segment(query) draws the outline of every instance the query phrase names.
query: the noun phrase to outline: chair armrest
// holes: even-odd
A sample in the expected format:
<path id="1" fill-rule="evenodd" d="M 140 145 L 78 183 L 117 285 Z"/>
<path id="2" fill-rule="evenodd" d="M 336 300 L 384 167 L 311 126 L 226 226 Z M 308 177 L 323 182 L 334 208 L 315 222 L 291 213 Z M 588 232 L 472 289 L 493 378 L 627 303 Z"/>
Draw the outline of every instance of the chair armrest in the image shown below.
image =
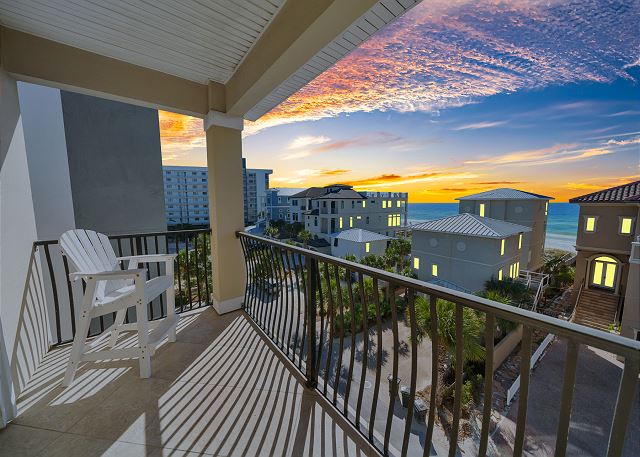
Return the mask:
<path id="1" fill-rule="evenodd" d="M 159 262 L 174 261 L 178 254 L 151 254 L 147 255 L 141 255 L 118 257 L 116 261 L 133 261 L 139 263 L 146 263 Z"/>
<path id="2" fill-rule="evenodd" d="M 139 275 L 146 273 L 147 270 L 143 268 L 138 269 L 122 270 L 118 270 L 98 272 L 75 272 L 69 274 L 69 278 L 73 281 L 83 278 L 89 279 L 94 278 L 99 281 L 119 279 L 130 279 L 134 278 Z"/>

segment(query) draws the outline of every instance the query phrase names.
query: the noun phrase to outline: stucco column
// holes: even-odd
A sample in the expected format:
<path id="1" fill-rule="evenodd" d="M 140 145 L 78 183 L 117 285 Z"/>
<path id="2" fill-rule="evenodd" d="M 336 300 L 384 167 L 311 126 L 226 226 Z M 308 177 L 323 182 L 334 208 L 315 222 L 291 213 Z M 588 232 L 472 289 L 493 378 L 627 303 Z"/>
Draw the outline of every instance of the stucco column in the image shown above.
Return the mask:
<path id="1" fill-rule="evenodd" d="M 211 238 L 213 289 L 213 305 L 217 312 L 222 314 L 241 308 L 244 296 L 245 278 L 245 269 L 241 245 L 235 234 L 244 228 L 244 220 L 242 158 L 242 135 L 243 119 L 226 116 L 222 113 L 211 111 L 204 120 L 204 127 L 206 131 L 207 151 L 209 210 L 212 234 Z"/>
<path id="2" fill-rule="evenodd" d="M 632 247 L 629 262 L 629 267 L 623 313 L 621 325 L 621 335 L 632 339 L 636 338 L 635 332 L 640 329 L 640 235 L 636 241 L 632 243 Z"/>

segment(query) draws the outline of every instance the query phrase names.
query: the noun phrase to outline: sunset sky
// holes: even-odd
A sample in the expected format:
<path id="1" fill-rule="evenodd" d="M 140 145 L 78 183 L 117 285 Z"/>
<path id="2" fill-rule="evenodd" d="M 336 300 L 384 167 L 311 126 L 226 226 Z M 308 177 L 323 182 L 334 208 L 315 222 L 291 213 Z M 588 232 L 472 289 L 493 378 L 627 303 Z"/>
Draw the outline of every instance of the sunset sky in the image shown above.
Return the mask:
<path id="1" fill-rule="evenodd" d="M 272 187 L 302 187 L 340 182 L 353 184 L 359 189 L 408 191 L 411 202 L 447 202 L 459 196 L 496 187 L 513 187 L 553 196 L 560 201 L 598 189 L 640 178 L 640 1 L 491 1 L 427 0 L 391 24 L 259 121 L 245 124 L 243 148 L 250 168 L 273 168 Z M 205 141 L 201 119 L 160 112 L 164 165 L 206 165 Z"/>

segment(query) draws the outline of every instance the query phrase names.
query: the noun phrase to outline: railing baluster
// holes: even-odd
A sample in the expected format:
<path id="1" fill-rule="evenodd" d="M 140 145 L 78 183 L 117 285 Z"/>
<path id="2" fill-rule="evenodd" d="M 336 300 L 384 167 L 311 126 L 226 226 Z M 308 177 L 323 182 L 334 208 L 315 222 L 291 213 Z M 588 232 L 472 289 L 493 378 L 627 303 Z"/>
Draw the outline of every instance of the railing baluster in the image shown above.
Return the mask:
<path id="1" fill-rule="evenodd" d="M 356 328 L 356 320 L 357 312 L 353 294 L 352 273 L 350 269 L 345 269 L 346 273 L 348 290 L 348 295 L 350 303 L 351 327 L 351 346 L 347 381 L 344 399 L 345 400 L 344 409 L 344 414 L 348 419 L 348 410 L 350 393 L 352 381 L 354 364 L 355 364 Z"/>
<path id="2" fill-rule="evenodd" d="M 555 457 L 564 457 L 566 453 L 572 405 L 573 393 L 575 383 L 579 346 L 575 341 L 570 339 L 567 342 L 567 351 L 565 361 L 565 369 L 557 433 L 556 438 Z"/>
<path id="3" fill-rule="evenodd" d="M 382 364 L 382 334 L 381 315 L 378 282 L 377 278 L 372 278 L 372 285 L 375 310 L 376 312 L 376 331 L 377 337 L 376 360 L 376 373 L 373 396 L 373 400 L 371 406 L 371 411 L 369 421 L 369 434 L 368 434 L 370 442 L 373 442 L 373 437 L 377 405 L 379 393 Z"/>
<path id="4" fill-rule="evenodd" d="M 174 238 L 176 251 L 177 256 L 175 261 L 176 265 L 175 269 L 177 273 L 178 285 L 178 295 L 180 298 L 180 312 L 184 311 L 183 297 L 182 292 L 181 274 L 180 265 L 180 260 L 179 256 L 180 252 L 179 245 L 179 237 L 177 233 L 176 233 Z"/>
<path id="5" fill-rule="evenodd" d="M 316 314 L 317 308 L 316 301 L 317 279 L 317 273 L 318 265 L 316 259 L 310 258 L 307 267 L 307 297 L 306 304 L 307 323 L 308 329 L 307 334 L 308 338 L 307 343 L 306 365 L 307 387 L 314 389 L 317 385 L 316 354 Z"/>
<path id="6" fill-rule="evenodd" d="M 302 262 L 301 262 L 300 266 L 300 274 L 304 299 L 302 303 L 301 301 L 303 320 L 301 342 L 300 357 L 299 362 L 301 367 L 307 349 L 307 328 L 308 324 L 307 319 L 308 319 L 307 304 L 308 297 L 307 280 L 307 274 L 304 270 L 309 268 L 309 257 L 305 255 L 304 260 L 304 268 Z"/>
<path id="7" fill-rule="evenodd" d="M 329 335 L 328 336 L 327 353 L 323 381 L 323 394 L 326 396 L 332 358 L 333 352 L 333 341 L 335 334 L 335 315 L 334 317 L 335 310 L 333 297 L 333 293 L 331 285 L 331 279 L 329 271 L 328 263 L 324 261 L 323 268 L 325 283 L 327 286 L 328 314 Z"/>
<path id="8" fill-rule="evenodd" d="M 197 288 L 198 300 L 198 307 L 202 305 L 201 289 L 200 282 L 200 272 L 198 254 L 198 237 L 197 233 L 194 237 L 194 248 L 195 268 L 196 284 Z"/>
<path id="9" fill-rule="evenodd" d="M 405 426 L 402 450 L 402 455 L 407 455 L 410 435 L 413 419 L 416 392 L 417 372 L 417 363 L 418 349 L 417 332 L 415 318 L 415 295 L 413 290 L 408 290 L 404 293 L 408 296 L 408 303 L 410 318 L 410 333 L 411 355 L 410 395 L 409 398 L 409 403 L 407 406 L 407 415 L 405 421 Z"/>
<path id="10" fill-rule="evenodd" d="M 485 321 L 485 337 L 484 335 L 486 349 L 485 362 L 485 374 L 484 397 L 484 402 L 482 424 L 479 449 L 479 457 L 484 457 L 487 451 L 489 431 L 491 420 L 492 403 L 493 381 L 494 347 L 495 316 L 491 313 L 487 313 Z"/>
<path id="11" fill-rule="evenodd" d="M 300 320 L 295 318 L 295 305 L 296 295 L 293 274 L 292 262 L 290 256 L 290 252 L 286 249 L 284 252 L 284 256 L 286 267 L 286 274 L 289 283 L 287 287 L 291 291 L 290 296 L 290 307 L 288 308 L 290 320 L 288 328 L 288 334 L 286 339 L 287 349 L 287 356 L 291 352 L 290 360 L 295 361 L 295 343 L 292 351 L 291 349 L 294 319 L 296 322 Z M 289 297 L 289 292 L 287 292 L 287 297 Z"/>
<path id="12" fill-rule="evenodd" d="M 72 335 L 75 335 L 76 331 L 75 310 L 74 300 L 73 295 L 73 290 L 71 282 L 69 275 L 69 271 L 68 262 L 66 255 L 62 256 L 65 274 L 65 279 L 67 284 L 67 288 L 69 299 L 70 315 L 72 331 Z"/>
<path id="13" fill-rule="evenodd" d="M 389 444 L 392 424 L 394 415 L 395 404 L 398 394 L 398 390 L 399 384 L 398 380 L 399 358 L 399 344 L 397 312 L 395 298 L 395 291 L 391 282 L 388 282 L 387 290 L 388 298 L 390 304 L 392 319 L 393 349 L 393 357 L 392 376 L 390 388 L 390 399 L 384 438 L 384 455 L 388 455 Z"/>
<path id="14" fill-rule="evenodd" d="M 300 257 L 295 254 L 292 254 L 293 269 L 295 277 L 295 283 L 297 299 L 297 305 L 293 308 L 295 308 L 296 318 L 296 329 L 294 334 L 293 349 L 293 359 L 295 364 L 296 349 L 298 350 L 299 337 L 300 329 L 300 312 L 302 301 L 301 287 L 299 277 L 298 269 L 298 265 L 300 262 Z M 302 356 L 300 352 L 300 356 L 298 358 L 298 366 L 300 369 Z"/>
<path id="15" fill-rule="evenodd" d="M 187 287 L 187 291 L 189 299 L 189 310 L 193 310 L 192 291 L 190 270 L 191 270 L 189 251 L 189 234 L 185 234 L 185 241 L 186 239 L 185 248 L 185 255 L 186 271 Z"/>
<path id="16" fill-rule="evenodd" d="M 456 456 L 461 412 L 461 400 L 463 384 L 464 343 L 463 326 L 463 305 L 456 303 L 455 321 L 456 323 L 455 368 L 455 378 L 453 422 L 450 440 L 449 453 L 449 457 Z"/>
<path id="17" fill-rule="evenodd" d="M 55 324 L 56 330 L 56 342 L 59 343 L 62 341 L 61 328 L 61 324 L 59 304 L 59 299 L 57 293 L 57 287 L 55 275 L 52 264 L 50 252 L 48 244 L 45 244 L 44 247 L 46 260 L 48 268 L 51 283 L 52 287 L 52 291 L 54 303 Z"/>
<path id="18" fill-rule="evenodd" d="M 338 355 L 336 365 L 336 369 L 334 387 L 333 403 L 337 408 L 337 397 L 339 389 L 342 369 L 342 363 L 344 347 L 344 307 L 340 277 L 340 268 L 336 265 L 334 268 L 336 283 L 336 297 L 338 304 L 340 315 L 340 337 Z"/>
<path id="19" fill-rule="evenodd" d="M 163 293 L 159 296 L 160 306 L 160 311 L 161 317 L 165 317 L 167 313 L 163 311 L 164 307 Z M 154 235 L 155 253 L 159 255 L 159 250 L 158 235 Z M 161 276 L 161 267 L 160 263 L 156 263 L 157 276 Z"/>
<path id="20" fill-rule="evenodd" d="M 250 294 L 249 289 L 251 280 L 252 272 L 250 262 L 250 258 L 249 254 L 247 250 L 247 239 L 242 237 L 241 236 L 239 240 L 242 248 L 245 262 L 246 276 L 245 284 L 244 303 L 244 309 L 246 313 L 252 316 L 251 307 L 249 303 L 250 297 L 253 297 L 253 294 Z M 205 266 L 206 264 L 206 258 L 205 260 Z M 206 250 L 206 244 L 205 247 Z"/>
<path id="21" fill-rule="evenodd" d="M 624 445 L 626 431 L 632 409 L 634 406 L 634 400 L 636 393 L 640 363 L 636 353 L 636 358 L 625 358 L 625 363 L 619 387 L 612 426 L 610 433 L 608 445 L 607 457 L 621 457 Z"/>
<path id="22" fill-rule="evenodd" d="M 321 362 L 323 350 L 323 344 L 325 333 L 324 329 L 325 317 L 325 307 L 324 296 L 322 288 L 320 263 L 317 262 L 316 274 L 317 278 L 317 289 L 318 293 L 319 303 L 317 303 L 317 311 L 320 315 L 320 328 L 319 341 L 317 345 L 316 370 L 316 376 L 319 376 Z"/>
<path id="23" fill-rule="evenodd" d="M 514 443 L 514 457 L 519 457 L 523 454 L 525 434 L 525 429 L 527 413 L 530 375 L 532 336 L 532 331 L 530 327 L 526 325 L 523 328 L 523 335 L 521 343 L 520 365 L 520 382 L 519 397 L 515 438 Z"/>
<path id="24" fill-rule="evenodd" d="M 206 305 L 210 305 L 210 290 L 209 283 L 212 279 L 209 274 L 208 270 L 208 266 L 211 246 L 210 239 L 210 235 L 208 232 L 204 232 L 203 237 L 203 241 L 204 245 L 203 249 L 204 257 L 205 286 L 206 298 Z"/>
<path id="25" fill-rule="evenodd" d="M 363 334 L 362 340 L 363 346 L 361 365 L 361 375 L 358 394 L 355 417 L 356 428 L 360 429 L 360 420 L 362 403 L 365 383 L 366 379 L 368 362 L 368 348 L 369 338 L 367 321 L 368 319 L 368 312 L 364 287 L 364 281 L 363 274 L 359 273 L 358 281 L 360 292 L 360 307 L 362 316 Z"/>
<path id="26" fill-rule="evenodd" d="M 285 261 L 287 251 L 283 249 L 278 249 L 278 259 L 282 269 L 282 275 L 281 273 L 282 281 L 281 288 L 283 289 L 284 299 L 284 309 L 280 311 L 283 316 L 282 340 L 287 357 L 289 354 L 289 341 L 287 338 L 287 326 L 289 314 L 289 284 L 287 279 L 288 275 L 287 267 Z"/>
<path id="27" fill-rule="evenodd" d="M 426 437 L 423 454 L 426 457 L 430 454 L 435 424 L 435 417 L 437 405 L 437 391 L 440 387 L 438 383 L 439 359 L 439 340 L 438 327 L 437 304 L 437 297 L 433 294 L 429 295 L 430 333 L 432 344 L 432 373 L 429 410 Z"/>
<path id="28" fill-rule="evenodd" d="M 274 269 L 277 277 L 275 280 L 277 285 L 278 293 L 277 303 L 276 308 L 278 316 L 278 328 L 277 332 L 278 338 L 281 338 L 281 345 L 284 344 L 284 337 L 282 323 L 283 314 L 286 316 L 283 305 L 284 299 L 284 294 L 282 274 L 283 274 L 281 267 L 280 260 L 280 248 L 274 247 L 272 250 L 272 256 L 274 260 Z"/>

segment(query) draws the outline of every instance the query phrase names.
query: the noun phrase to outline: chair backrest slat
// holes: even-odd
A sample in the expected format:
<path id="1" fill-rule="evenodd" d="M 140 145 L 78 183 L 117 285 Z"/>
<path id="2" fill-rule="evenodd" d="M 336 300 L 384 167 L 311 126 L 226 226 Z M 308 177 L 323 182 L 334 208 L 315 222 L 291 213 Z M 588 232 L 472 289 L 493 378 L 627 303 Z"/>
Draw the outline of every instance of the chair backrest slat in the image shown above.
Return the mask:
<path id="1" fill-rule="evenodd" d="M 117 258 L 108 237 L 103 234 L 88 230 L 77 229 L 65 232 L 60 238 L 59 242 L 64 255 L 66 255 L 74 268 L 78 271 L 90 273 L 96 273 L 104 271 L 111 271 L 119 269 Z M 130 284 L 130 281 L 120 280 L 113 280 L 109 281 L 101 281 L 98 285 L 96 292 L 96 298 L 99 299 L 113 291 Z"/>

